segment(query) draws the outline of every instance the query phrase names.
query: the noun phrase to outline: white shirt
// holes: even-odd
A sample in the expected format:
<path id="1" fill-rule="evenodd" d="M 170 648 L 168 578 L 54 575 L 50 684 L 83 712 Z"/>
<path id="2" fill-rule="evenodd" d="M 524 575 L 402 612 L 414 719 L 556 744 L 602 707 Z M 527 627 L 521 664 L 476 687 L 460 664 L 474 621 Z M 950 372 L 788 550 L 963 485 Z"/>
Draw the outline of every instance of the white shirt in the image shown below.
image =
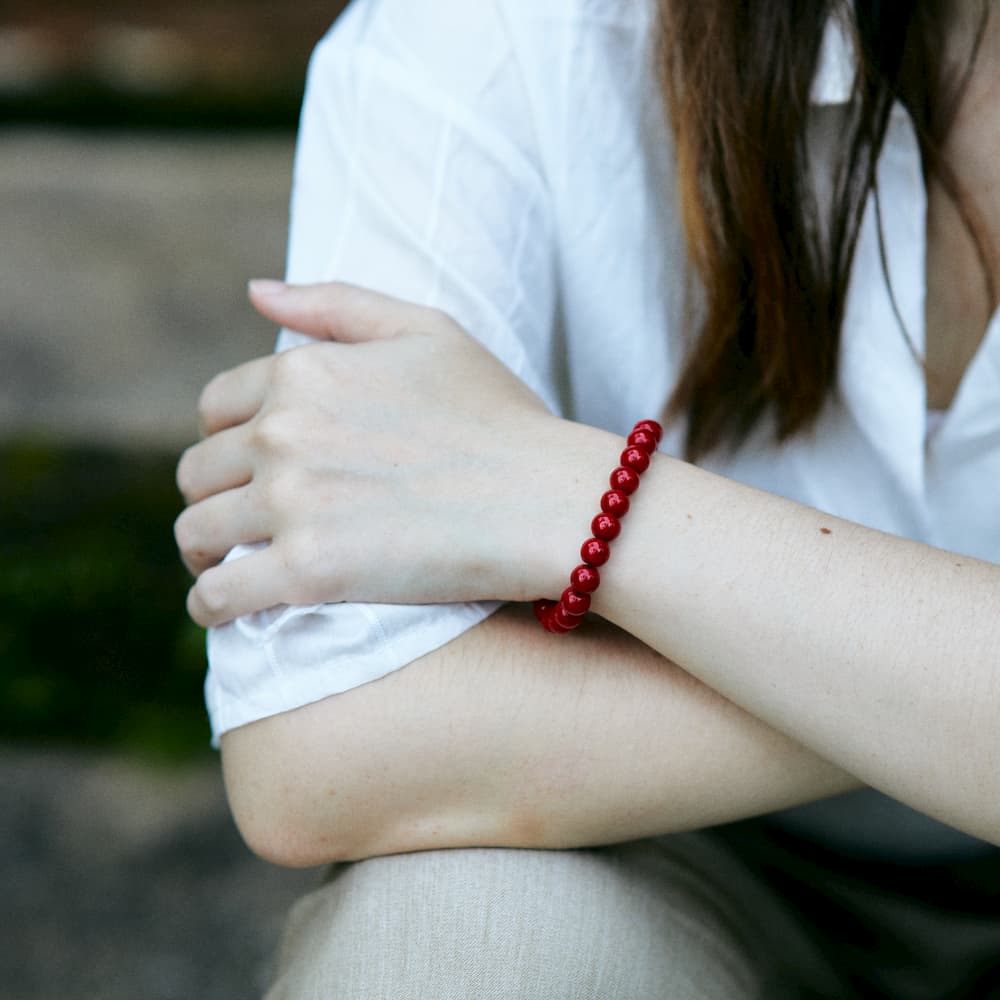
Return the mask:
<path id="1" fill-rule="evenodd" d="M 624 434 L 636 420 L 662 412 L 693 331 L 670 136 L 653 67 L 655 2 L 648 0 L 362 0 L 352 5 L 316 50 L 310 66 L 295 168 L 288 275 L 295 283 L 339 278 L 444 309 L 481 340 L 558 413 Z M 880 258 L 873 206 L 868 205 L 859 239 L 845 316 L 838 388 L 815 430 L 775 447 L 763 425 L 739 454 L 702 463 L 715 471 L 856 522 L 992 561 L 1000 561 L 1000 518 L 992 488 L 1000 479 L 1000 335 L 997 315 L 937 431 L 927 438 L 925 380 L 894 314 Z M 496 603 L 426 607 L 344 604 L 272 609 L 211 631 L 206 695 L 215 739 L 224 731 L 372 681 L 439 647 L 492 613 Z M 894 108 L 878 169 L 889 277 L 908 335 L 919 353 L 924 341 L 925 194 L 917 140 L 905 110 Z M 820 163 L 839 140 L 855 68 L 848 36 L 830 20 L 814 85 L 810 141 Z M 667 434 L 663 450 L 679 454 L 682 427 Z M 279 348 L 302 339 L 283 331 Z"/>

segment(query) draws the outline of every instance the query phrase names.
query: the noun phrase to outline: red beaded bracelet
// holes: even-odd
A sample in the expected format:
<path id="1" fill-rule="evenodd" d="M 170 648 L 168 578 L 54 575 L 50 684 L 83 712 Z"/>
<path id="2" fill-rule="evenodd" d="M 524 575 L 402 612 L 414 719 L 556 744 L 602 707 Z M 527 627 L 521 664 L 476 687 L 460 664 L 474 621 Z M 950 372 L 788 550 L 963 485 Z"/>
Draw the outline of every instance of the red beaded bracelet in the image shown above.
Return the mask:
<path id="1" fill-rule="evenodd" d="M 601 496 L 601 512 L 595 516 L 591 524 L 592 537 L 585 540 L 580 550 L 582 563 L 570 573 L 570 586 L 564 590 L 559 600 L 540 599 L 534 602 L 535 615 L 546 631 L 563 635 L 578 626 L 589 609 L 592 595 L 600 585 L 599 567 L 605 564 L 610 556 L 610 543 L 620 534 L 621 520 L 631 507 L 629 498 L 638 488 L 641 474 L 646 471 L 662 436 L 662 427 L 654 420 L 643 420 L 636 424 L 627 440 L 627 446 L 620 456 L 620 465 L 610 474 L 610 489 Z"/>

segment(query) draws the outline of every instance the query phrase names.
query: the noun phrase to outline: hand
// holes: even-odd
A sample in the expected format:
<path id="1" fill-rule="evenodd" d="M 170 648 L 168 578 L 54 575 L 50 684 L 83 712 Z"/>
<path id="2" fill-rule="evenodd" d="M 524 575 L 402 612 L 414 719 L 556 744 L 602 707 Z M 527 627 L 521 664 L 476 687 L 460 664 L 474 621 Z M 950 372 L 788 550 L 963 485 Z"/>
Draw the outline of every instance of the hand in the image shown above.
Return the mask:
<path id="1" fill-rule="evenodd" d="M 407 603 L 481 599 L 531 599 L 550 586 L 540 553 L 538 525 L 562 520 L 565 499 L 556 488 L 542 489 L 551 475 L 552 455 L 562 453 L 572 463 L 566 428 L 513 374 L 445 314 L 339 283 L 297 287 L 262 281 L 251 285 L 251 301 L 260 312 L 283 326 L 328 340 L 252 361 L 215 377 L 204 390 L 199 407 L 204 440 L 185 451 L 178 468 L 178 484 L 188 504 L 174 529 L 185 564 L 197 578 L 188 598 L 188 611 L 199 624 L 212 625 L 280 603 L 306 604 L 352 600 Z M 243 558 L 219 564 L 231 547 L 252 542 L 270 543 Z M 527 493 L 532 525 L 524 523 Z"/>

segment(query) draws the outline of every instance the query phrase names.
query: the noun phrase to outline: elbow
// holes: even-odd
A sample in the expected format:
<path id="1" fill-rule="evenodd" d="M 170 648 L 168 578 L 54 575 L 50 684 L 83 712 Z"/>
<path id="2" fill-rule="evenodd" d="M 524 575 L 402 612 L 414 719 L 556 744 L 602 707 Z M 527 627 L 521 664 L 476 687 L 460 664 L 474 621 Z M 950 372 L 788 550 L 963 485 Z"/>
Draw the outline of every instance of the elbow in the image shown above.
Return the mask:
<path id="1" fill-rule="evenodd" d="M 272 729 L 264 722 L 226 733 L 222 741 L 222 763 L 227 798 L 234 822 L 247 847 L 261 859 L 281 867 L 304 868 L 363 858 L 370 855 L 365 846 L 372 838 L 359 811 L 347 808 L 329 775 L 317 776 L 302 761 L 301 755 L 274 744 Z"/>
<path id="2" fill-rule="evenodd" d="M 510 798 L 501 778 L 492 779 L 475 753 L 458 754 L 418 715 L 406 726 L 404 716 L 389 730 L 382 715 L 386 691 L 370 685 L 230 730 L 222 738 L 223 770 L 231 814 L 248 848 L 264 860 L 281 866 L 300 868 L 406 852 L 463 846 L 529 846 L 519 842 L 532 836 L 532 822 L 512 823 Z"/>
<path id="3" fill-rule="evenodd" d="M 305 868 L 358 859 L 362 854 L 332 833 L 315 831 L 305 819 L 290 811 L 283 811 L 269 808 L 266 802 L 258 803 L 249 809 L 239 802 L 239 797 L 230 795 L 230 806 L 235 825 L 249 850 L 263 860 L 278 866 L 292 868 Z"/>

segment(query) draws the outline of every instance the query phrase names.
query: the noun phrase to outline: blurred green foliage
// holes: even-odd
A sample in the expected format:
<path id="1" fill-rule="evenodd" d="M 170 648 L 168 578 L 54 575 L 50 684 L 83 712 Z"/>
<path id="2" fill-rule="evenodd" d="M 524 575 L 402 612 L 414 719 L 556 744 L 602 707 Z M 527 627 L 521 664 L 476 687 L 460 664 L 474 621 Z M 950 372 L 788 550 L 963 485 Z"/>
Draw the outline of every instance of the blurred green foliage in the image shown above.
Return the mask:
<path id="1" fill-rule="evenodd" d="M 173 546 L 172 523 L 182 505 L 174 483 L 175 455 L 116 451 L 109 448 L 56 446 L 37 442 L 0 444 L 0 739 L 72 743 L 132 750 L 153 757 L 176 759 L 208 752 L 208 728 L 201 695 L 205 664 L 204 633 L 185 617 L 184 598 L 189 581 Z"/>
<path id="2" fill-rule="evenodd" d="M 301 70 L 263 93 L 218 94 L 192 88 L 161 94 L 122 95 L 111 87 L 89 79 L 68 79 L 27 95 L 0 93 L 0 126 L 41 124 L 77 128 L 207 131 L 293 131 L 296 127 L 301 103 L 305 70 L 305 58 Z"/>

